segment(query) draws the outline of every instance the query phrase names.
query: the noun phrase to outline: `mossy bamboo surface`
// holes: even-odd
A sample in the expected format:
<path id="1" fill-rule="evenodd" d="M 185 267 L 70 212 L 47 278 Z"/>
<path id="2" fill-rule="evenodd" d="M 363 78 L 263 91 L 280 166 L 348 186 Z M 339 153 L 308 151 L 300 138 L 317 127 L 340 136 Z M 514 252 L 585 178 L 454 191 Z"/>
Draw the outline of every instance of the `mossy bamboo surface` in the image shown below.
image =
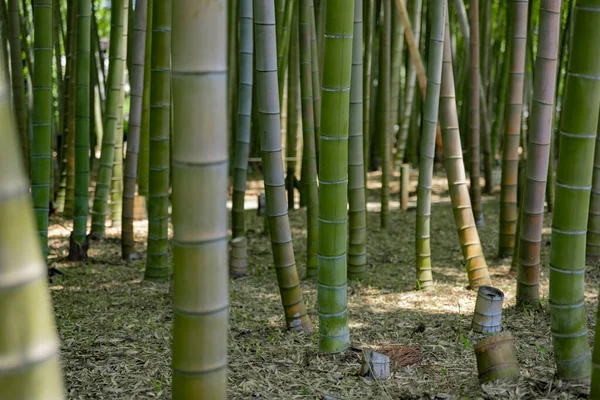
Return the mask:
<path id="1" fill-rule="evenodd" d="M 362 278 L 366 272 L 367 264 L 367 225 L 365 171 L 363 148 L 363 58 L 362 50 L 363 42 L 363 0 L 354 0 L 354 19 L 350 97 L 349 131 L 348 148 L 348 199 L 349 207 L 348 211 L 349 219 L 348 265 L 348 278 L 353 279 Z"/>
<path id="2" fill-rule="evenodd" d="M 65 398 L 59 359 L 59 345 L 47 283 L 47 269 L 37 237 L 28 181 L 24 169 L 16 131 L 15 132 L 9 94 L 3 80 L 0 84 L 0 118 L 3 128 L 0 132 L 0 196 L 0 247 L 0 323 L 3 327 L 0 331 L 0 358 L 2 365 L 0 372 L 1 397 L 5 399 L 56 400 Z"/>
<path id="3" fill-rule="evenodd" d="M 470 199 L 462 153 L 455 93 L 449 26 L 446 22 L 443 57 L 442 76 L 440 95 L 440 122 L 445 153 L 444 159 L 454 217 L 464 260 L 470 288 L 475 289 L 480 286 L 492 284 L 478 233 Z"/>
<path id="4" fill-rule="evenodd" d="M 306 198 L 307 220 L 307 277 L 317 276 L 318 225 L 318 199 L 317 172 L 314 125 L 315 115 L 314 111 L 313 78 L 318 79 L 318 70 L 316 77 L 313 73 L 313 35 L 314 7 L 313 0 L 300 0 L 299 19 L 301 100 L 302 110 L 303 148 L 303 167 L 301 180 Z"/>
<path id="5" fill-rule="evenodd" d="M 48 222 L 50 195 L 52 160 L 52 120 L 53 108 L 52 85 L 52 54 L 53 50 L 52 41 L 52 0 L 36 0 L 34 4 L 35 10 L 35 17 L 34 21 L 35 27 L 34 48 L 36 64 L 33 73 L 33 85 L 34 91 L 32 119 L 31 164 L 31 191 L 39 238 L 43 256 L 47 258 L 48 250 Z M 19 118 L 18 111 L 15 116 Z"/>
<path id="6" fill-rule="evenodd" d="M 114 228 L 121 228 L 122 216 L 123 187 L 124 183 L 123 164 L 124 122 L 125 80 L 125 70 L 123 70 L 120 89 L 120 99 L 117 111 L 117 127 L 115 141 L 115 149 L 113 163 L 113 170 L 111 180 L 111 186 L 110 190 L 111 194 L 111 226 Z M 124 0 L 125 14 L 123 21 L 123 52 L 122 56 L 123 60 L 127 60 L 127 55 L 129 11 L 130 0 Z M 124 62 L 124 68 L 128 64 Z"/>
<path id="7" fill-rule="evenodd" d="M 423 111 L 417 196 L 416 225 L 416 272 L 417 288 L 423 289 L 433 285 L 431 261 L 430 234 L 431 204 L 431 194 L 436 138 L 436 129 L 438 118 L 442 65 L 443 47 L 447 6 L 446 0 L 432 0 L 431 7 L 431 25 L 429 37 L 429 45 L 426 98 Z"/>
<path id="8" fill-rule="evenodd" d="M 88 0 L 78 0 L 77 13 L 76 64 L 75 62 L 76 74 L 75 95 L 76 99 L 75 116 L 75 182 L 73 223 L 72 244 L 69 255 L 71 259 L 80 259 L 85 258 L 85 251 L 82 252 L 87 233 L 89 182 L 90 178 L 89 174 L 90 128 L 89 118 L 90 112 L 90 51 L 91 25 L 90 16 L 92 3 Z M 36 8 L 35 17 L 39 15 Z M 39 58 L 36 53 L 36 61 Z M 51 61 L 51 50 L 49 56 Z M 52 11 L 50 3 L 50 12 Z"/>
<path id="9" fill-rule="evenodd" d="M 285 316 L 287 329 L 310 330 L 310 324 L 303 298 L 295 262 L 290 225 L 287 210 L 280 129 L 280 114 L 277 71 L 277 50 L 275 32 L 275 13 L 273 0 L 254 0 L 255 61 L 258 101 L 256 105 L 259 116 L 259 121 L 261 152 L 264 171 L 264 179 L 266 199 L 266 215 L 268 219 L 274 263 Z"/>
<path id="10" fill-rule="evenodd" d="M 127 146 L 127 154 L 125 162 L 122 221 L 122 257 L 127 260 L 135 251 L 135 245 L 133 224 L 134 218 L 134 200 L 136 192 L 136 183 L 140 142 L 140 130 L 141 124 L 145 66 L 145 52 L 147 12 L 148 0 L 136 0 L 136 6 L 133 31 L 134 35 L 133 42 L 134 49 L 132 54 L 133 58 L 131 62 L 132 72 L 130 82 L 131 89 L 130 98 L 129 123 Z"/>
<path id="11" fill-rule="evenodd" d="M 409 62 L 406 76 L 404 105 L 402 117 L 400 119 L 400 129 L 398 135 L 398 140 L 397 149 L 395 155 L 395 163 L 397 168 L 401 164 L 404 159 L 406 151 L 406 147 L 411 118 L 413 111 L 413 105 L 415 101 L 415 89 L 417 73 L 414 62 Z M 421 28 L 421 20 L 422 0 L 411 0 L 410 7 L 410 21 L 414 29 L 413 33 L 415 46 L 418 50 L 420 44 Z"/>
<path id="12" fill-rule="evenodd" d="M 523 198 L 520 210 L 521 223 L 519 241 L 517 288 L 517 303 L 539 305 L 540 256 L 544 213 L 544 205 L 547 173 L 550 153 L 556 83 L 558 49 L 562 0 L 541 0 L 539 17 L 539 36 L 535 66 L 537 79 L 535 79 L 530 120 L 529 141 L 526 171 L 524 175 Z"/>
<path id="13" fill-rule="evenodd" d="M 591 372 L 591 357 L 588 342 L 588 333 L 584 299 L 585 252 L 586 234 L 593 168 L 594 149 L 600 104 L 600 49 L 596 42 L 600 34 L 600 0 L 578 0 L 575 6 L 570 53 L 560 132 L 560 149 L 557 168 L 555 208 L 552 224 L 549 301 L 552 339 L 558 378 L 566 380 L 588 379 Z"/>
<path id="14" fill-rule="evenodd" d="M 469 109 L 468 116 L 468 130 L 469 138 L 468 142 L 470 155 L 469 159 L 470 163 L 470 194 L 472 206 L 472 210 L 475 222 L 479 226 L 483 225 L 483 216 L 481 198 L 480 170 L 480 70 L 479 27 L 479 0 L 470 0 L 470 12 L 469 12 L 471 32 L 469 43 L 469 75 L 469 83 L 468 87 L 469 97 L 468 105 Z"/>
<path id="15" fill-rule="evenodd" d="M 378 92 L 379 96 L 378 113 L 379 140 L 381 141 L 381 171 L 382 169 L 381 182 L 382 186 L 381 193 L 381 202 L 380 223 L 381 229 L 386 229 L 388 224 L 389 216 L 389 203 L 390 175 L 392 175 L 391 156 L 391 139 L 393 135 L 392 109 L 396 108 L 392 103 L 392 92 L 394 89 L 392 81 L 392 11 L 391 0 L 383 0 L 382 6 L 383 10 L 383 24 L 380 37 L 379 64 L 379 87 Z"/>
<path id="16" fill-rule="evenodd" d="M 235 153 L 234 152 L 233 175 L 232 211 L 232 234 L 233 238 L 245 236 L 245 220 L 244 203 L 247 179 L 248 160 L 250 150 L 251 128 L 253 77 L 254 32 L 252 3 L 246 0 L 239 0 L 239 25 L 240 35 L 239 58 L 238 105 L 237 113 L 238 117 Z"/>
<path id="17" fill-rule="evenodd" d="M 171 70 L 169 63 L 170 49 L 165 47 L 172 40 L 168 22 L 175 21 L 172 28 L 173 92 L 173 213 L 174 293 L 173 304 L 174 316 L 172 356 L 173 375 L 172 386 L 174 400 L 227 398 L 227 354 L 229 298 L 228 291 L 228 213 L 226 206 L 228 189 L 228 147 L 227 14 L 227 0 L 212 1 L 208 3 L 191 0 L 175 0 L 171 11 L 171 0 L 154 2 L 153 44 L 162 45 L 153 49 L 153 59 L 163 58 L 163 64 L 153 63 L 153 74 L 159 66 L 168 70 L 164 77 L 170 78 Z M 154 86 L 154 76 L 152 98 L 170 88 L 170 79 L 161 86 Z M 164 126 L 169 127 L 169 109 L 166 109 Z"/>
<path id="18" fill-rule="evenodd" d="M 169 276 L 168 255 L 168 232 L 169 182 L 170 152 L 171 78 L 171 33 L 172 23 L 171 16 L 172 0 L 162 0 L 153 4 L 151 76 L 150 147 L 148 217 L 147 261 L 145 279 L 150 280 L 167 280 Z"/>
<path id="19" fill-rule="evenodd" d="M 137 179 L 138 195 L 147 197 L 148 193 L 149 180 L 149 155 L 150 151 L 149 146 L 150 114 L 150 92 L 152 41 L 153 0 L 147 0 L 147 13 L 144 70 L 144 77 L 142 103 L 142 116 L 140 128 L 140 145 L 138 157 Z"/>
<path id="20" fill-rule="evenodd" d="M 518 214 L 517 205 L 519 150 L 521 123 L 527 35 L 527 20 L 529 0 L 512 0 L 511 46 L 508 93 L 505 114 L 505 130 L 503 137 L 502 170 L 500 204 L 499 254 L 502 258 L 512 256 L 515 242 Z"/>
<path id="21" fill-rule="evenodd" d="M 330 0 L 327 4 L 324 28 L 324 52 L 322 88 L 323 109 L 319 167 L 319 235 L 318 258 L 318 302 L 319 324 L 319 350 L 326 353 L 341 352 L 350 346 L 350 339 L 348 326 L 346 244 L 348 180 L 348 132 L 353 44 L 354 0 Z"/>
<path id="22" fill-rule="evenodd" d="M 104 117 L 101 154 L 92 210 L 92 236 L 99 238 L 104 237 L 106 219 L 108 211 L 108 199 L 110 191 L 115 153 L 115 145 L 117 133 L 118 108 L 121 97 L 121 87 L 125 60 L 123 58 L 124 49 L 123 34 L 124 20 L 126 16 L 122 0 L 112 0 L 110 41 L 108 74 L 106 88 L 106 101 Z"/>
<path id="23" fill-rule="evenodd" d="M 16 127 L 19 137 L 19 141 L 26 171 L 29 172 L 29 134 L 27 124 L 28 118 L 26 104 L 22 55 L 22 50 L 20 36 L 21 35 L 19 1 L 17 0 L 7 0 L 8 34 L 8 38 L 10 51 L 11 77 L 12 90 L 11 91 L 13 107 L 15 113 Z"/>

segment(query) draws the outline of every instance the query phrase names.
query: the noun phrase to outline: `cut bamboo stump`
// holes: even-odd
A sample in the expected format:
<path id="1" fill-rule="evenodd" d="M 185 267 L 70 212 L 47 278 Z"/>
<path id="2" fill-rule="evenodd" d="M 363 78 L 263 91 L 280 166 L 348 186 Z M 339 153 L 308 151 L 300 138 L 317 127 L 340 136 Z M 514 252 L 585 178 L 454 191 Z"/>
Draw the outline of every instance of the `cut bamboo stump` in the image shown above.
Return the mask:
<path id="1" fill-rule="evenodd" d="M 138 221 L 141 220 L 146 220 L 147 218 L 146 198 L 143 196 L 136 195 L 134 198 L 134 219 Z"/>
<path id="2" fill-rule="evenodd" d="M 361 375 L 366 376 L 374 380 L 386 380 L 390 374 L 390 359 L 387 355 L 370 350 L 364 349 L 362 352 L 363 356 L 361 370 Z"/>
<path id="3" fill-rule="evenodd" d="M 410 164 L 402 164 L 401 167 L 400 195 L 400 207 L 403 211 L 408 209 L 409 193 L 409 184 Z"/>
<path id="4" fill-rule="evenodd" d="M 477 343 L 474 347 L 477 363 L 479 381 L 481 384 L 501 379 L 507 381 L 519 379 L 519 368 L 514 339 L 510 332 L 504 332 L 499 334 L 488 337 Z"/>
<path id="5" fill-rule="evenodd" d="M 479 288 L 471 327 L 473 331 L 486 334 L 500 332 L 502 331 L 502 310 L 504 295 L 504 293 L 498 289 L 488 286 L 481 286 Z"/>
<path id="6" fill-rule="evenodd" d="M 230 277 L 235 278 L 243 276 L 247 274 L 247 241 L 245 237 L 238 237 L 232 240 L 231 247 L 229 262 L 229 267 Z"/>

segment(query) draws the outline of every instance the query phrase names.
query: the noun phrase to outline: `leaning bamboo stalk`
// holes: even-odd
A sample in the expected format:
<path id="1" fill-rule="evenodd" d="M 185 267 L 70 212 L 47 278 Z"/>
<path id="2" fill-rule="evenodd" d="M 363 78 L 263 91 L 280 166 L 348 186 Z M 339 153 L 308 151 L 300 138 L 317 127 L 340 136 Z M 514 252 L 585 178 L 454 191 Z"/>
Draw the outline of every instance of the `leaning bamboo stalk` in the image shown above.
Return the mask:
<path id="1" fill-rule="evenodd" d="M 553 125 L 553 114 L 556 84 L 558 45 L 560 26 L 560 14 L 562 0 L 542 0 L 540 7 L 539 38 L 535 67 L 537 79 L 535 80 L 530 121 L 529 140 L 526 171 L 524 175 L 523 199 L 520 211 L 521 223 L 519 241 L 517 289 L 517 303 L 524 304 L 539 305 L 540 254 L 544 213 L 544 206 L 546 182 Z"/>
<path id="2" fill-rule="evenodd" d="M 285 194 L 280 127 L 280 114 L 277 71 L 277 50 L 275 34 L 275 15 L 273 0 L 254 0 L 255 58 L 258 98 L 257 104 L 261 136 L 260 140 L 263 166 L 266 198 L 266 215 L 268 220 L 274 263 L 287 326 L 290 329 L 304 330 L 310 328 L 310 323 L 304 302 L 296 267 Z"/>
<path id="3" fill-rule="evenodd" d="M 447 21 L 444 43 L 441 90 L 440 91 L 440 123 L 442 131 L 442 137 L 446 155 L 444 159 L 446 169 L 451 200 L 455 222 L 463 255 L 470 288 L 475 289 L 483 285 L 491 284 L 489 273 L 478 233 L 470 199 L 463 159 L 456 102 L 449 28 Z"/>
<path id="4" fill-rule="evenodd" d="M 173 97 L 173 221 L 174 289 L 173 308 L 174 312 L 172 358 L 173 375 L 172 384 L 174 400 L 195 399 L 227 399 L 227 355 L 229 298 L 228 291 L 228 213 L 227 208 L 228 168 L 227 51 L 227 13 L 226 0 L 214 1 L 208 3 L 191 0 L 178 0 L 172 1 L 167 0 L 154 2 L 156 18 L 152 28 L 167 28 L 161 21 L 175 21 L 172 27 Z M 171 41 L 170 33 L 157 34 L 155 29 L 153 42 Z M 165 62 L 169 59 L 170 52 L 154 53 L 162 56 L 166 53 Z M 153 85 L 154 94 L 163 92 Z M 167 78 L 171 75 L 170 64 L 161 67 L 169 67 Z M 165 127 L 169 121 L 167 108 Z M 152 64 L 155 69 L 162 65 Z M 170 79 L 164 82 L 169 87 Z"/>
<path id="5" fill-rule="evenodd" d="M 319 77 L 313 74 L 313 54 L 312 35 L 314 16 L 313 0 L 300 0 L 299 19 L 301 100 L 302 110 L 303 144 L 303 158 L 302 183 L 306 197 L 307 221 L 307 258 L 306 277 L 313 277 L 317 275 L 318 222 L 318 198 L 317 175 L 314 123 L 315 119 L 313 91 L 313 79 Z"/>
<path id="6" fill-rule="evenodd" d="M 0 218 L 0 297 L 0 323 L 3 328 L 0 332 L 0 359 L 2 363 L 0 370 L 1 398 L 6 399 L 25 399 L 30 400 L 61 399 L 65 397 L 61 375 L 59 356 L 59 342 L 54 323 L 53 313 L 47 283 L 47 269 L 36 233 L 28 180 L 25 173 L 12 113 L 9 96 L 5 81 L 0 81 L 0 120 L 3 127 L 0 131 Z"/>
<path id="7" fill-rule="evenodd" d="M 438 118 L 442 65 L 445 19 L 447 8 L 446 0 L 433 0 L 430 7 L 432 14 L 429 48 L 427 78 L 427 94 L 424 107 L 423 114 L 417 194 L 416 229 L 416 276 L 418 288 L 427 288 L 433 284 L 431 261 L 430 236 L 431 202 L 431 195 L 436 134 L 436 129 Z M 407 25 L 404 32 L 409 30 Z"/>
<path id="8" fill-rule="evenodd" d="M 134 218 L 134 198 L 135 198 L 139 148 L 140 148 L 140 132 L 142 113 L 142 106 L 145 65 L 145 53 L 147 10 L 147 0 L 136 0 L 136 6 L 134 23 L 133 58 L 131 62 L 132 70 L 130 82 L 131 90 L 130 98 L 129 125 L 127 145 L 127 154 L 125 162 L 122 220 L 122 258 L 129 259 L 135 252 L 135 244 L 133 224 Z"/>
<path id="9" fill-rule="evenodd" d="M 362 53 L 363 39 L 363 0 L 354 0 L 354 20 L 352 56 L 349 121 L 348 158 L 348 176 L 349 228 L 348 251 L 348 278 L 353 279 L 364 277 L 367 266 L 367 242 L 365 168 L 363 150 L 363 57 Z"/>
<path id="10" fill-rule="evenodd" d="M 518 216 L 517 205 L 519 150 L 521 127 L 521 116 L 522 110 L 527 34 L 527 20 L 529 0 L 512 0 L 513 19 L 511 34 L 511 58 L 510 62 L 508 96 L 506 105 L 505 122 L 505 131 L 503 137 L 502 171 L 500 203 L 499 252 L 500 257 L 512 256 L 515 243 Z"/>
<path id="11" fill-rule="evenodd" d="M 233 175 L 232 211 L 232 234 L 233 238 L 245 236 L 245 219 L 244 202 L 246 189 L 248 162 L 250 148 L 251 128 L 253 81 L 254 28 L 253 21 L 253 10 L 251 2 L 244 0 L 239 0 L 239 22 L 240 38 L 239 55 L 238 107 L 237 112 L 238 116 L 235 153 L 234 152 Z"/>
<path id="12" fill-rule="evenodd" d="M 594 149 L 600 104 L 600 47 L 591 44 L 600 36 L 600 0 L 578 0 L 575 6 L 570 52 L 567 74 L 560 133 L 560 149 L 557 168 L 555 210 L 553 214 L 550 260 L 550 277 L 549 302 L 551 317 L 551 333 L 558 378 L 568 380 L 588 379 L 591 371 L 591 357 L 588 342 L 587 318 L 585 310 L 585 253 L 586 233 L 593 169 Z"/>

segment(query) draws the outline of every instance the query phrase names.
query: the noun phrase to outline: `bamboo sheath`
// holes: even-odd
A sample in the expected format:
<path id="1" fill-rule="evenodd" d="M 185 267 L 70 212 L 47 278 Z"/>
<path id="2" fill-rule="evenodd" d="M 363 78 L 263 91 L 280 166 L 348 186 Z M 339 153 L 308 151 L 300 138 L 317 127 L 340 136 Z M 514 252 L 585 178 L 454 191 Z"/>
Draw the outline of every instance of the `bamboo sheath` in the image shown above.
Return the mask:
<path id="1" fill-rule="evenodd" d="M 33 99 L 32 122 L 31 165 L 31 192 L 40 242 L 44 258 L 48 253 L 48 222 L 50 195 L 52 162 L 52 121 L 53 115 L 52 80 L 53 49 L 52 42 L 53 33 L 52 28 L 52 0 L 36 0 L 34 4 L 35 9 L 34 20 L 35 27 L 34 50 L 36 63 L 33 72 L 33 85 L 34 95 Z M 87 211 L 87 185 L 86 188 L 86 200 L 85 211 Z M 15 117 L 20 118 L 18 110 Z M 28 157 L 29 153 L 24 153 L 24 157 Z M 26 123 L 27 138 L 29 135 Z M 19 54 L 19 62 L 21 59 L 21 54 Z M 22 70 L 22 64 L 18 68 Z M 86 163 L 88 162 L 86 153 Z"/>
<path id="2" fill-rule="evenodd" d="M 587 222 L 593 171 L 594 148 L 600 105 L 600 51 L 596 42 L 600 34 L 600 0 L 578 0 L 575 6 L 571 46 L 567 74 L 559 139 L 560 149 L 557 168 L 555 210 L 553 215 L 550 263 L 550 278 L 549 301 L 551 316 L 551 329 L 557 374 L 560 379 L 570 380 L 588 379 L 591 371 L 591 357 L 588 342 L 588 333 L 584 299 L 585 250 Z"/>
<path id="3" fill-rule="evenodd" d="M 127 147 L 127 154 L 125 162 L 122 221 L 122 255 L 125 260 L 135 253 L 135 242 L 133 233 L 134 207 L 134 200 L 136 193 L 136 183 L 140 142 L 140 131 L 142 115 L 142 107 L 144 83 L 145 62 L 147 7 L 147 0 L 136 0 L 136 7 L 134 20 L 133 59 L 131 63 L 132 69 L 130 76 L 131 93 L 130 97 L 129 124 Z"/>
<path id="4" fill-rule="evenodd" d="M 315 117 L 314 111 L 313 82 L 314 75 L 312 70 L 313 62 L 312 34 L 314 15 L 314 7 L 313 0 L 300 0 L 299 19 L 300 73 L 302 113 L 303 141 L 302 163 L 303 167 L 301 181 L 304 186 L 304 191 L 307 199 L 306 203 L 307 215 L 307 277 L 313 277 L 317 275 L 318 225 L 318 201 L 317 170 L 314 127 Z"/>
<path id="5" fill-rule="evenodd" d="M 0 196 L 0 247 L 0 323 L 3 327 L 0 331 L 0 396 L 4 399 L 51 400 L 64 399 L 64 394 L 59 357 L 59 345 L 47 283 L 47 267 L 40 248 L 29 190 L 29 185 L 24 169 L 13 118 L 9 95 L 5 81 L 0 81 L 0 118 L 3 128 L 0 132 Z"/>
<path id="6" fill-rule="evenodd" d="M 540 256 L 543 224 L 546 183 L 553 125 L 554 99 L 555 99 L 558 49 L 559 40 L 561 7 L 562 0 L 542 0 L 540 7 L 539 37 L 535 68 L 536 79 L 534 85 L 530 123 L 526 172 L 524 176 L 523 199 L 520 212 L 521 223 L 518 250 L 517 303 L 522 304 L 539 305 Z"/>
<path id="7" fill-rule="evenodd" d="M 417 288 L 427 288 L 433 284 L 431 261 L 430 236 L 431 202 L 431 195 L 436 136 L 436 129 L 438 117 L 442 68 L 443 47 L 447 6 L 446 0 L 432 0 L 431 7 L 432 18 L 429 45 L 427 80 L 427 94 L 424 105 L 420 151 L 420 157 L 417 193 L 416 228 L 416 272 Z M 409 30 L 407 25 L 404 32 Z"/>
<path id="8" fill-rule="evenodd" d="M 349 123 L 348 156 L 348 199 L 349 207 L 348 211 L 349 221 L 348 264 L 348 278 L 354 279 L 363 277 L 366 271 L 367 263 L 367 254 L 366 243 L 367 239 L 365 170 L 363 148 L 363 57 L 362 53 L 363 39 L 363 0 L 354 0 L 354 18 L 350 96 Z"/>
<path id="9" fill-rule="evenodd" d="M 440 95 L 440 122 L 445 153 L 444 159 L 455 223 L 458 234 L 470 287 L 475 289 L 483 285 L 490 285 L 491 281 L 483 252 L 472 209 L 463 160 L 456 103 L 449 27 L 447 21 L 444 42 L 442 77 Z"/>
<path id="10" fill-rule="evenodd" d="M 527 35 L 527 20 L 529 0 L 512 0 L 513 19 L 511 33 L 511 55 L 509 75 L 509 83 L 505 119 L 505 131 L 503 137 L 502 171 L 500 203 L 499 253 L 501 257 L 512 256 L 515 243 L 518 216 L 517 203 L 519 150 L 521 123 Z"/>
<path id="11" fill-rule="evenodd" d="M 122 0 L 112 0 L 110 41 L 112 45 L 109 50 L 109 67 L 106 88 L 107 92 L 103 128 L 102 149 L 92 211 L 92 236 L 99 238 L 104 238 L 106 218 L 108 210 L 108 199 L 110 191 L 115 153 L 115 145 L 117 133 L 118 113 L 118 107 L 121 96 L 121 85 L 125 60 L 123 58 L 124 49 L 123 34 L 124 20 L 126 16 Z"/>
<path id="12" fill-rule="evenodd" d="M 228 179 L 227 38 L 227 0 L 203 3 L 192 0 L 177 0 L 172 1 L 155 1 L 154 43 L 160 44 L 168 41 L 172 43 L 173 131 L 173 215 L 174 292 L 173 305 L 174 314 L 172 375 L 173 400 L 196 399 L 227 399 L 227 352 L 229 296 L 228 291 L 228 214 L 226 206 L 228 191 Z M 153 69 L 166 67 L 170 76 L 169 52 L 163 52 L 166 46 L 153 54 L 161 56 L 166 53 L 164 64 L 153 63 Z M 168 94 L 169 78 L 162 87 L 153 85 L 153 97 L 158 94 Z M 173 16 L 172 34 L 164 30 Z M 168 110 L 163 127 L 169 127 Z M 159 35 L 157 29 L 164 29 Z"/>
<path id="13" fill-rule="evenodd" d="M 240 32 L 239 53 L 238 107 L 237 111 L 238 117 L 233 169 L 232 220 L 232 237 L 237 238 L 245 235 L 244 201 L 246 188 L 248 161 L 250 146 L 252 104 L 253 74 L 254 32 L 252 3 L 246 0 L 239 0 L 239 28 Z"/>
<path id="14" fill-rule="evenodd" d="M 275 13 L 273 0 L 254 0 L 255 58 L 258 100 L 257 105 L 259 117 L 261 151 L 263 164 L 266 201 L 266 215 L 268 219 L 275 268 L 288 329 L 310 329 L 310 323 L 305 307 L 296 267 L 286 201 L 283 164 L 281 155 L 280 114 L 277 72 L 277 50 L 275 32 Z"/>
<path id="15" fill-rule="evenodd" d="M 319 324 L 319 351 L 330 353 L 343 351 L 350 346 L 348 322 L 347 291 L 347 263 L 346 245 L 348 177 L 348 130 L 350 103 L 354 14 L 354 0 L 328 0 L 325 16 L 323 50 L 324 54 L 322 88 L 322 128 L 320 140 L 319 167 L 319 235 L 318 258 L 318 302 Z"/>
<path id="16" fill-rule="evenodd" d="M 379 86 L 378 91 L 379 101 L 377 113 L 378 112 L 381 147 L 380 151 L 381 157 L 381 168 L 382 172 L 381 179 L 382 186 L 381 193 L 381 202 L 380 223 L 381 229 L 386 229 L 389 218 L 389 196 L 391 168 L 391 148 L 392 126 L 392 93 L 393 89 L 391 65 L 392 61 L 392 9 L 391 0 L 383 0 L 382 4 L 383 12 L 383 24 L 380 37 L 379 58 Z"/>
<path id="17" fill-rule="evenodd" d="M 167 280 L 169 275 L 168 256 L 169 184 L 170 150 L 171 94 L 171 31 L 172 27 L 171 0 L 162 0 L 153 4 L 152 42 L 150 112 L 150 154 L 149 177 L 148 214 L 148 234 L 147 261 L 145 279 L 152 280 Z"/>

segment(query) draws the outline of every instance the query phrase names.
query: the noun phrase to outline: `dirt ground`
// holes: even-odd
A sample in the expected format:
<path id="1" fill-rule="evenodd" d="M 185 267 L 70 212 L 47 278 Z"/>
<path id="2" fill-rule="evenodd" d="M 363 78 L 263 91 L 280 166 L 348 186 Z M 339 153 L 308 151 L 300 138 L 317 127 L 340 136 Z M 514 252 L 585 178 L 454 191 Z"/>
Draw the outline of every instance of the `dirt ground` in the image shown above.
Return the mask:
<path id="1" fill-rule="evenodd" d="M 414 210 L 402 211 L 394 201 L 388 231 L 379 229 L 379 175 L 373 172 L 369 180 L 368 253 L 369 270 L 365 280 L 349 284 L 350 329 L 353 348 L 376 348 L 393 356 L 392 376 L 385 382 L 376 382 L 360 376 L 360 352 L 352 351 L 333 356 L 318 354 L 316 333 L 291 333 L 285 331 L 268 238 L 263 233 L 263 221 L 253 209 L 248 210 L 249 276 L 230 282 L 229 397 L 233 399 L 261 398 L 268 399 L 562 399 L 587 398 L 588 385 L 568 384 L 555 380 L 548 314 L 548 265 L 551 214 L 546 219 L 544 233 L 541 311 L 515 308 L 515 279 L 508 275 L 510 260 L 497 260 L 498 204 L 494 197 L 484 197 L 485 226 L 479 230 L 494 285 L 505 292 L 504 328 L 515 336 L 522 377 L 517 383 L 479 386 L 473 347 L 478 338 L 470 329 L 471 320 L 476 294 L 466 288 L 467 281 L 443 175 L 435 174 L 432 228 L 432 246 L 435 286 L 431 291 L 415 291 Z M 170 398 L 170 349 L 172 316 L 168 283 L 160 284 L 143 282 L 145 221 L 135 222 L 141 260 L 128 262 L 121 261 L 118 231 L 109 228 L 107 240 L 92 243 L 87 264 L 67 262 L 69 226 L 54 215 L 50 232 L 51 265 L 64 274 L 51 276 L 51 290 L 62 347 L 62 358 L 69 399 L 135 399 Z M 304 277 L 306 253 L 305 209 L 290 211 L 299 274 Z M 600 278 L 599 266 L 587 266 L 586 305 L 592 346 Z M 312 322 L 317 327 L 316 281 L 303 281 L 303 289 Z M 250 184 L 248 203 L 254 205 L 260 184 Z M 411 204 L 415 202 L 416 174 L 412 174 Z M 398 200 L 398 186 L 396 182 L 391 189 L 392 200 Z"/>

